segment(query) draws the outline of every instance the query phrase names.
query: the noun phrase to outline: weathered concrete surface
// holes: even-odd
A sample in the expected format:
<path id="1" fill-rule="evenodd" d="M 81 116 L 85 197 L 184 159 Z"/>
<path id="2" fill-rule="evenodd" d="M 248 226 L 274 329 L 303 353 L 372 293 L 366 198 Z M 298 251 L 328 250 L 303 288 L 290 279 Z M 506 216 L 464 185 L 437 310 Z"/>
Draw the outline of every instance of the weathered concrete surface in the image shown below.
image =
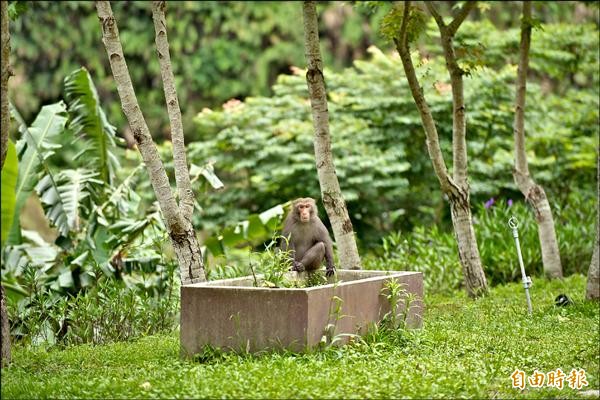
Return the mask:
<path id="1" fill-rule="evenodd" d="M 408 326 L 414 328 L 422 326 L 423 304 L 423 281 L 421 272 L 388 271 L 337 270 L 337 283 L 307 288 L 258 288 L 252 286 L 252 277 L 228 279 L 181 286 L 181 355 L 188 356 L 198 353 L 207 344 L 224 349 L 256 351 L 268 348 L 285 348 L 300 351 L 318 344 L 328 323 L 335 324 L 335 334 L 346 333 L 364 334 L 369 324 L 379 322 L 390 309 L 389 302 L 381 292 L 386 281 L 392 279 L 405 284 L 406 291 L 417 296 L 417 300 L 411 304 L 407 320 Z M 341 319 L 337 320 L 332 313 L 334 295 L 342 299 Z"/>

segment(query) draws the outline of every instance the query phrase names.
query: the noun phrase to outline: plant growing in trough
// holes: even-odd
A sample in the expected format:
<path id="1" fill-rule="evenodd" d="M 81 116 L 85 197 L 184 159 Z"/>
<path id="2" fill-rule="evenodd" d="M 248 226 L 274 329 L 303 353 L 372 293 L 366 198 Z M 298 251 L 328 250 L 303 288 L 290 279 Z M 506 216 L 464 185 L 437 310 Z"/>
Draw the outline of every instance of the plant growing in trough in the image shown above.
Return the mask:
<path id="1" fill-rule="evenodd" d="M 284 251 L 278 248 L 277 244 L 279 240 L 289 241 L 287 237 L 281 235 L 274 236 L 266 246 L 264 252 L 255 254 L 261 265 L 256 269 L 251 260 L 249 264 L 253 279 L 253 286 L 258 287 L 283 288 L 297 288 L 310 287 L 328 284 L 329 282 L 322 271 L 307 271 L 302 273 L 290 272 L 292 265 L 292 261 L 291 250 Z M 262 272 L 262 277 L 257 277 L 257 271 Z"/>

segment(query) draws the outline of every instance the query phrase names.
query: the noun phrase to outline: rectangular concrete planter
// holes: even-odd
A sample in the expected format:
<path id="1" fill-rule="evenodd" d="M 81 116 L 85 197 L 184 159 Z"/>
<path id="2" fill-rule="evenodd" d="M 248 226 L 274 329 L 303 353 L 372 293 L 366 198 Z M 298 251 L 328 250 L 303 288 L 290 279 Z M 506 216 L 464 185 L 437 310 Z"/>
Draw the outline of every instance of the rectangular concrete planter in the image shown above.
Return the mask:
<path id="1" fill-rule="evenodd" d="M 226 350 L 244 350 L 255 351 L 271 348 L 287 348 L 297 352 L 318 345 L 328 324 L 335 324 L 335 335 L 343 333 L 364 334 L 370 324 L 379 322 L 390 309 L 389 302 L 382 293 L 385 282 L 392 279 L 404 284 L 407 291 L 417 296 L 417 300 L 411 304 L 407 319 L 408 327 L 420 327 L 422 323 L 423 307 L 423 281 L 421 272 L 395 271 L 339 270 L 336 274 L 338 283 L 306 288 L 272 288 L 254 287 L 252 276 L 220 280 L 181 286 L 181 324 L 180 333 L 182 356 L 191 356 L 201 351 L 206 344 Z M 342 318 L 336 321 L 332 313 L 333 295 L 342 300 Z"/>

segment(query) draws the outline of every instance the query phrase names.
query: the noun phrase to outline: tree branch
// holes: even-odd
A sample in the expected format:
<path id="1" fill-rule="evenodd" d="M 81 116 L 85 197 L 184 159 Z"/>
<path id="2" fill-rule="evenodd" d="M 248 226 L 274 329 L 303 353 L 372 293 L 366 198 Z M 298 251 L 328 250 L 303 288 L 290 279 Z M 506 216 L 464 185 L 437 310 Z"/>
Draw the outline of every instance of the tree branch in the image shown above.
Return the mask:
<path id="1" fill-rule="evenodd" d="M 440 183 L 442 189 L 446 194 L 454 191 L 455 186 L 448 174 L 439 143 L 439 139 L 435 122 L 425 98 L 417 77 L 411 57 L 408 43 L 402 44 L 402 36 L 399 41 L 395 40 L 396 47 L 401 59 L 411 92 L 420 115 L 427 139 L 426 141 L 428 152 L 434 168 L 437 177 Z M 407 10 L 409 10 L 409 2 L 405 0 L 405 7 L 403 25 L 407 18 Z"/>
<path id="2" fill-rule="evenodd" d="M 165 13 L 166 5 L 166 1 L 153 1 L 152 8 L 152 12 L 155 31 L 155 40 L 160 67 L 171 130 L 171 138 L 173 146 L 174 167 L 176 182 L 179 194 L 179 205 L 183 218 L 190 220 L 193 212 L 194 204 L 194 197 L 190 181 L 188 165 L 186 159 L 185 145 L 181 113 L 174 81 L 174 75 L 172 69 L 167 33 Z"/>
<path id="3" fill-rule="evenodd" d="M 405 1 L 404 4 L 403 17 L 400 29 L 400 34 L 399 39 L 400 43 L 404 48 L 405 46 L 405 51 L 408 47 L 407 36 L 407 32 L 408 20 L 410 16 L 410 7 L 411 1 Z"/>
<path id="4" fill-rule="evenodd" d="M 529 186 L 533 185 L 529 178 L 529 172 L 525 149 L 524 123 L 524 119 L 526 96 L 526 84 L 529 56 L 529 52 L 532 28 L 530 22 L 532 11 L 532 6 L 530 1 L 523 1 L 523 10 L 519 56 L 519 60 L 516 85 L 515 114 L 513 129 L 515 145 L 515 174 L 518 186 L 526 194 L 529 190 Z"/>
<path id="5" fill-rule="evenodd" d="M 119 36 L 117 24 L 108 1 L 96 1 L 96 6 L 99 19 L 101 23 L 103 39 L 121 102 L 123 111 L 128 121 L 138 148 L 148 171 L 152 185 L 156 195 L 168 229 L 170 234 L 185 235 L 185 225 L 174 198 L 167 175 L 157 149 L 139 106 L 128 70 Z"/>
<path id="6" fill-rule="evenodd" d="M 428 9 L 435 19 L 439 28 L 444 55 L 451 82 L 453 106 L 453 180 L 466 192 L 468 192 L 467 154 L 466 143 L 466 121 L 463 84 L 463 71 L 458 64 L 453 45 L 453 37 L 456 31 L 468 14 L 476 4 L 476 2 L 467 2 L 463 7 L 456 18 L 447 26 L 443 23 L 443 19 L 432 4 L 426 3 Z"/>
<path id="7" fill-rule="evenodd" d="M 471 11 L 477 4 L 477 1 L 467 1 L 463 6 L 457 15 L 451 23 L 446 27 L 451 35 L 454 35 L 460 26 L 464 21 Z"/>
<path id="8" fill-rule="evenodd" d="M 440 29 L 445 28 L 446 26 L 441 15 L 438 13 L 435 7 L 432 2 L 427 1 L 426 0 L 425 5 L 430 13 L 434 18 L 437 24 Z"/>

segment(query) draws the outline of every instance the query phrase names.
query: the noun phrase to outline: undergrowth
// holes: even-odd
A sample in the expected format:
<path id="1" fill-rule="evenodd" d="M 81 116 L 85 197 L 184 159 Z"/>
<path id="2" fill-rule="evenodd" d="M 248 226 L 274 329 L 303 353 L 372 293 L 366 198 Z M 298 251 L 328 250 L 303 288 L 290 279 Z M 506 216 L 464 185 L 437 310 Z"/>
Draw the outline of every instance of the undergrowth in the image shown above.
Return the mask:
<path id="1" fill-rule="evenodd" d="M 523 391 L 512 388 L 510 376 L 517 368 L 529 375 L 536 371 L 549 372 L 560 368 L 567 374 L 573 369 L 584 368 L 588 385 L 582 389 L 599 389 L 599 304 L 584 301 L 585 276 L 573 275 L 561 281 L 536 280 L 531 290 L 534 312 L 532 317 L 528 317 L 522 286 L 518 283 L 494 287 L 488 296 L 475 301 L 468 299 L 462 291 L 427 297 L 423 330 L 383 328 L 345 346 L 328 346 L 320 350 L 306 353 L 271 351 L 258 354 L 236 353 L 216 353 L 195 361 L 180 359 L 178 333 L 150 336 L 134 341 L 95 346 L 88 344 L 47 351 L 31 346 L 17 346 L 13 349 L 14 363 L 2 371 L 2 398 L 268 398 L 445 398 L 450 397 L 505 398 L 571 398 L 580 396 L 565 383 L 564 389 L 527 387 Z M 566 293 L 574 302 L 569 307 L 556 307 L 553 300 L 560 293 Z"/>

